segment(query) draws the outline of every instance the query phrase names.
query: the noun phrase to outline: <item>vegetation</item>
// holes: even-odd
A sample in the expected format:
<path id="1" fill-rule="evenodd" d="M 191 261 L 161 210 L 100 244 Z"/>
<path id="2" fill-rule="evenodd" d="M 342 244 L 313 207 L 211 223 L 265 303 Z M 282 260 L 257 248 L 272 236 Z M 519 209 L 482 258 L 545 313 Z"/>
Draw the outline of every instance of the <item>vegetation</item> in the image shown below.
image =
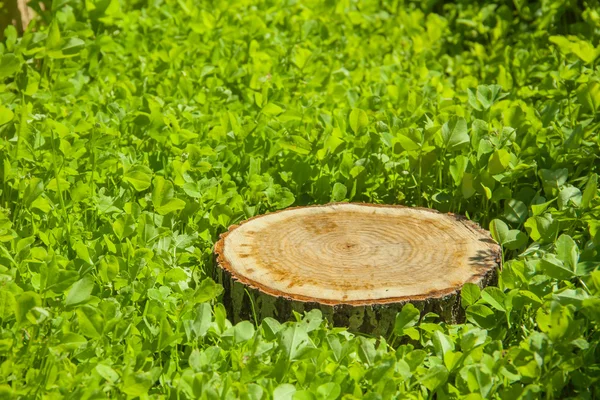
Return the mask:
<path id="1" fill-rule="evenodd" d="M 0 52 L 0 398 L 336 399 L 449 398 L 592 398 L 600 396 L 600 199 L 598 195 L 600 104 L 600 7 L 598 1 L 478 2 L 321 1 L 55 0 L 51 12 L 40 12 L 39 22 L 20 37 L 9 25 Z M 328 325 L 317 310 L 298 317 L 298 322 L 229 323 L 219 298 L 223 289 L 211 280 L 213 243 L 228 226 L 248 217 L 293 205 L 321 204 L 331 201 L 357 201 L 424 206 L 463 214 L 489 228 L 503 247 L 504 264 L 497 287 L 466 286 L 462 294 L 466 323 L 452 326 L 407 304 L 397 317 L 394 336 L 383 338 L 360 336 Z"/>

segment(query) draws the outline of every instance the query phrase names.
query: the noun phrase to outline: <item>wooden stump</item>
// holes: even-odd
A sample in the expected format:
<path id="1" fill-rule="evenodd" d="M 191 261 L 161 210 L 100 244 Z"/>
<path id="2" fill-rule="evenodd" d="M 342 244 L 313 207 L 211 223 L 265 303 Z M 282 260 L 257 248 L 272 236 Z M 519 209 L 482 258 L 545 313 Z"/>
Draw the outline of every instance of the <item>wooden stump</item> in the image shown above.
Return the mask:
<path id="1" fill-rule="evenodd" d="M 252 218 L 230 228 L 215 245 L 217 279 L 225 288 L 223 302 L 232 320 L 274 318 L 282 322 L 293 317 L 293 311 L 302 312 L 318 307 L 335 326 L 345 326 L 352 330 L 378 335 L 389 333 L 393 326 L 396 313 L 409 301 L 423 312 L 435 312 L 448 323 L 461 321 L 460 290 L 465 283 L 471 282 L 483 287 L 493 282 L 501 262 L 500 248 L 487 232 L 474 223 L 459 215 L 439 213 L 435 210 L 397 206 L 338 203 L 321 206 L 291 208 Z"/>

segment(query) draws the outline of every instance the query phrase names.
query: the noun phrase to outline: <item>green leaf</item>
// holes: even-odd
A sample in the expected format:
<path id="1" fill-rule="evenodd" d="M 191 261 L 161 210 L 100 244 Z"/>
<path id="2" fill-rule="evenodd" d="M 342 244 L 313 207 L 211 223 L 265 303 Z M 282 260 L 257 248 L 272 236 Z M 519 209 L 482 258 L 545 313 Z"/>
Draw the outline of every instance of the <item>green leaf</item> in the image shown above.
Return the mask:
<path id="1" fill-rule="evenodd" d="M 470 366 L 466 371 L 467 378 L 466 379 L 469 389 L 472 391 L 480 394 L 482 398 L 487 398 L 493 386 L 494 382 L 491 375 L 486 371 L 476 366 Z M 461 375 L 463 375 L 464 371 L 465 370 L 461 371 Z"/>
<path id="2" fill-rule="evenodd" d="M 550 214 L 546 214 L 542 216 L 531 217 L 527 220 L 524 225 L 526 229 L 532 240 L 541 242 L 542 243 L 548 243 L 553 241 L 556 236 L 558 232 L 558 221 L 555 221 Z"/>
<path id="3" fill-rule="evenodd" d="M 311 355 L 316 347 L 310 339 L 307 333 L 307 326 L 295 324 L 290 326 L 287 326 L 278 333 L 280 345 L 286 355 L 288 360 L 291 361 L 299 360 L 307 357 Z"/>
<path id="4" fill-rule="evenodd" d="M 528 210 L 526 205 L 522 201 L 514 199 L 510 199 L 505 202 L 504 207 L 504 218 L 511 223 L 520 225 L 526 221 L 528 217 Z"/>
<path id="5" fill-rule="evenodd" d="M 449 375 L 448 371 L 444 366 L 440 365 L 435 365 L 428 370 L 426 374 L 419 379 L 420 383 L 423 384 L 426 388 L 432 392 L 443 385 L 447 380 Z"/>
<path id="6" fill-rule="evenodd" d="M 212 300 L 216 298 L 221 294 L 223 290 L 222 286 L 216 283 L 210 278 L 204 278 L 201 282 L 197 287 L 194 296 L 194 301 L 197 303 L 201 303 L 206 302 Z"/>
<path id="7" fill-rule="evenodd" d="M 61 44 L 61 33 L 58 25 L 59 23 L 57 19 L 54 19 L 50 24 L 48 31 L 46 42 L 46 48 L 49 50 L 54 50 L 59 48 Z"/>
<path id="8" fill-rule="evenodd" d="M 16 305 L 17 303 L 14 294 L 9 291 L 4 289 L 0 289 L 0 319 L 4 322 L 15 313 Z"/>
<path id="9" fill-rule="evenodd" d="M 561 51 L 566 54 L 574 54 L 586 63 L 592 63 L 598 55 L 599 53 L 598 49 L 594 48 L 593 44 L 588 41 L 581 40 L 573 36 L 550 36 L 549 41 L 557 45 Z"/>
<path id="10" fill-rule="evenodd" d="M 278 332 L 282 329 L 282 325 L 276 320 L 272 318 L 268 317 L 262 320 L 261 327 L 266 339 L 269 340 L 274 340 Z"/>
<path id="11" fill-rule="evenodd" d="M 558 189 L 565 184 L 568 178 L 568 169 L 564 168 L 554 170 L 544 169 L 540 169 L 540 176 L 544 184 L 552 188 Z"/>
<path id="12" fill-rule="evenodd" d="M 550 254 L 543 258 L 540 263 L 541 268 L 543 273 L 555 279 L 560 280 L 567 280 L 572 278 L 575 274 L 573 270 L 565 266 L 561 260 Z"/>
<path id="13" fill-rule="evenodd" d="M 174 189 L 173 184 L 169 181 L 164 179 L 163 177 L 157 176 L 154 180 L 154 186 L 152 194 L 152 202 L 157 213 L 161 215 L 165 215 L 184 208 L 186 203 L 182 200 L 174 198 Z"/>
<path id="14" fill-rule="evenodd" d="M 554 199 L 549 201 L 537 204 L 532 204 L 531 206 L 533 217 L 538 216 L 544 213 L 547 209 L 556 199 Z"/>
<path id="15" fill-rule="evenodd" d="M 95 308 L 89 305 L 83 305 L 75 310 L 76 315 L 80 330 L 83 335 L 89 338 L 98 338 L 102 335 L 104 328 L 104 320 L 102 316 L 99 311 Z"/>
<path id="16" fill-rule="evenodd" d="M 65 300 L 65 304 L 67 307 L 77 305 L 86 302 L 90 298 L 92 291 L 94 287 L 94 280 L 90 275 L 86 275 L 72 286 L 67 295 Z"/>
<path id="17" fill-rule="evenodd" d="M 466 310 L 467 320 L 485 329 L 490 329 L 496 326 L 498 321 L 494 313 L 491 309 L 486 306 L 482 304 L 475 304 L 470 306 Z"/>
<path id="18" fill-rule="evenodd" d="M 596 172 L 589 177 L 589 178 L 586 184 L 582 197 L 581 206 L 585 209 L 589 208 L 593 199 L 596 197 L 598 189 L 597 182 L 597 176 Z"/>
<path id="19" fill-rule="evenodd" d="M 60 343 L 57 347 L 65 351 L 69 351 L 76 350 L 87 343 L 87 340 L 82 336 L 72 332 L 68 332 L 61 337 Z"/>
<path id="20" fill-rule="evenodd" d="M 21 69 L 21 63 L 20 59 L 11 53 L 7 53 L 2 55 L 0 59 L 0 80 L 2 80 L 13 75 L 13 74 Z"/>
<path id="21" fill-rule="evenodd" d="M 119 378 L 119 376 L 115 370 L 108 365 L 100 363 L 96 365 L 95 369 L 97 373 L 109 382 L 114 384 Z"/>
<path id="22" fill-rule="evenodd" d="M 490 174 L 495 175 L 500 174 L 506 171 L 509 166 L 511 158 L 510 154 L 507 150 L 503 149 L 495 150 L 490 158 L 488 164 L 488 170 Z"/>
<path id="23" fill-rule="evenodd" d="M 444 148 L 450 151 L 458 150 L 468 144 L 470 140 L 467 130 L 467 124 L 464 118 L 453 116 L 442 127 L 441 133 L 444 145 Z"/>
<path id="24" fill-rule="evenodd" d="M 479 85 L 477 88 L 475 93 L 470 89 L 468 89 L 468 101 L 471 106 L 476 110 L 481 111 L 488 110 L 491 106 L 505 95 L 500 95 L 501 87 L 500 85 Z"/>
<path id="25" fill-rule="evenodd" d="M 502 221 L 498 219 L 495 219 L 490 222 L 489 230 L 494 240 L 500 244 L 504 244 L 508 236 L 509 230 L 508 226 Z"/>
<path id="26" fill-rule="evenodd" d="M 188 274 L 181 268 L 180 267 L 176 267 L 171 269 L 165 274 L 165 283 L 171 283 L 184 282 L 188 280 L 189 278 Z"/>
<path id="27" fill-rule="evenodd" d="M 500 85 L 481 85 L 477 87 L 477 91 L 476 95 L 477 99 L 482 106 L 484 110 L 488 110 L 500 97 L 501 99 L 500 93 L 501 89 Z"/>
<path id="28" fill-rule="evenodd" d="M 273 400 L 292 400 L 293 396 L 296 391 L 296 387 L 288 383 L 283 383 L 276 387 L 273 392 Z"/>
<path id="29" fill-rule="evenodd" d="M 528 236 L 524 233 L 518 230 L 510 230 L 505 238 L 503 245 L 506 249 L 511 250 L 516 250 L 526 245 L 528 240 Z"/>
<path id="30" fill-rule="evenodd" d="M 461 188 L 462 194 L 465 199 L 467 199 L 474 195 L 476 192 L 476 190 L 474 186 L 474 179 L 472 174 L 470 173 L 465 173 L 462 180 L 462 184 Z"/>
<path id="31" fill-rule="evenodd" d="M 487 331 L 483 329 L 472 327 L 467 330 L 462 336 L 460 342 L 460 347 L 463 352 L 468 352 L 481 345 L 485 343 L 487 338 Z"/>
<path id="32" fill-rule="evenodd" d="M 234 344 L 237 344 L 245 342 L 251 339 L 254 335 L 255 331 L 254 326 L 251 322 L 247 321 L 242 321 L 231 328 L 232 332 L 233 340 Z M 222 336 L 226 336 L 225 332 Z"/>
<path id="33" fill-rule="evenodd" d="M 569 235 L 564 234 L 559 237 L 555 243 L 556 251 L 558 259 L 561 260 L 565 267 L 571 270 L 571 271 L 575 271 L 579 258 L 579 250 L 577 245 L 573 239 Z"/>
<path id="34" fill-rule="evenodd" d="M 158 338 L 156 346 L 158 351 L 165 350 L 167 348 L 178 339 L 179 335 L 176 336 L 168 319 L 165 315 L 160 321 L 159 332 Z"/>
<path id="35" fill-rule="evenodd" d="M 13 111 L 6 107 L 2 105 L 0 105 L 0 126 L 4 125 L 13 120 L 14 116 L 14 115 Z"/>
<path id="36" fill-rule="evenodd" d="M 336 182 L 333 187 L 331 198 L 332 203 L 333 202 L 339 202 L 345 199 L 346 198 L 347 190 L 346 186 L 342 183 Z"/>
<path id="37" fill-rule="evenodd" d="M 505 302 L 506 296 L 502 290 L 496 287 L 491 286 L 485 288 L 481 293 L 481 297 L 484 301 L 495 309 L 506 313 Z"/>
<path id="38" fill-rule="evenodd" d="M 369 119 L 367 114 L 364 110 L 355 108 L 351 112 L 349 118 L 349 123 L 351 128 L 355 134 L 358 134 L 361 130 L 369 125 Z"/>
<path id="39" fill-rule="evenodd" d="M 318 387 L 316 392 L 317 394 L 317 398 L 323 400 L 336 400 L 340 396 L 341 392 L 341 388 L 339 384 L 335 382 L 330 382 L 322 384 Z"/>
<path id="40" fill-rule="evenodd" d="M 107 283 L 112 282 L 117 276 L 119 272 L 120 268 L 119 260 L 116 256 L 112 255 L 107 255 L 100 260 L 100 277 L 103 283 Z"/>
<path id="41" fill-rule="evenodd" d="M 481 290 L 479 286 L 473 283 L 465 283 L 461 290 L 461 303 L 463 308 L 467 307 L 474 304 L 479 299 L 481 294 Z"/>
<path id="42" fill-rule="evenodd" d="M 402 308 L 401 312 L 396 315 L 394 327 L 394 331 L 397 335 L 402 336 L 405 329 L 414 326 L 418 323 L 420 316 L 420 311 L 414 307 L 411 303 L 407 303 Z"/>
<path id="43" fill-rule="evenodd" d="M 24 192 L 23 197 L 23 206 L 28 207 L 43 193 L 44 189 L 43 181 L 39 178 L 33 177 L 30 181 Z"/>
<path id="44" fill-rule="evenodd" d="M 136 165 L 132 167 L 124 174 L 123 179 L 128 182 L 133 186 L 135 190 L 139 192 L 147 189 L 151 186 L 152 172 L 148 167 L 141 165 Z"/>
<path id="45" fill-rule="evenodd" d="M 420 145 L 416 143 L 413 139 L 405 135 L 404 135 L 401 130 L 397 135 L 395 139 L 400 145 L 404 150 L 411 151 L 416 151 L 420 149 Z"/>
<path id="46" fill-rule="evenodd" d="M 27 319 L 27 314 L 34 308 L 41 306 L 41 300 L 40 296 L 36 293 L 31 291 L 27 291 L 20 294 L 17 298 L 15 310 L 15 314 L 16 320 L 18 325 L 22 325 Z"/>
<path id="47" fill-rule="evenodd" d="M 294 400 L 314 400 L 318 399 L 316 397 L 311 391 L 307 390 L 301 390 L 294 392 L 292 399 Z"/>
<path id="48" fill-rule="evenodd" d="M 121 387 L 121 391 L 126 394 L 130 396 L 135 397 L 145 396 L 154 383 L 154 380 L 150 372 L 134 372 L 126 375 L 123 380 Z"/>
<path id="49" fill-rule="evenodd" d="M 311 143 L 302 137 L 298 135 L 291 135 L 283 139 L 279 142 L 281 147 L 283 148 L 302 155 L 308 155 L 312 151 L 312 147 Z"/>
<path id="50" fill-rule="evenodd" d="M 576 92 L 578 101 L 583 107 L 583 108 L 589 112 L 594 113 L 600 110 L 600 82 L 596 80 L 592 80 L 587 82 L 580 85 Z"/>
<path id="51" fill-rule="evenodd" d="M 432 340 L 435 352 L 437 356 L 443 359 L 445 358 L 445 355 L 455 350 L 455 346 L 450 337 L 439 331 L 435 331 L 432 335 Z"/>
<path id="52" fill-rule="evenodd" d="M 558 205 L 560 210 L 564 210 L 566 207 L 571 206 L 579 207 L 581 203 L 582 196 L 581 191 L 577 188 L 570 185 L 566 185 L 565 187 L 560 190 L 558 198 Z"/>
<path id="53" fill-rule="evenodd" d="M 67 39 L 65 43 L 63 44 L 61 49 L 64 56 L 72 57 L 78 54 L 83 50 L 85 46 L 85 42 L 81 39 L 74 37 Z"/>
<path id="54" fill-rule="evenodd" d="M 212 321 L 212 311 L 209 303 L 202 303 L 197 306 L 195 310 L 195 317 L 192 323 L 192 329 L 196 335 L 196 336 L 203 337 L 207 334 L 209 328 Z"/>
<path id="55" fill-rule="evenodd" d="M 267 115 L 277 115 L 281 114 L 284 110 L 284 109 L 277 105 L 273 103 L 268 103 L 263 107 L 262 112 Z"/>
<path id="56" fill-rule="evenodd" d="M 309 50 L 301 47 L 296 46 L 295 48 L 294 46 L 293 52 L 292 59 L 294 63 L 298 68 L 302 69 L 306 66 L 307 62 L 312 54 L 313 53 Z"/>
<path id="57" fill-rule="evenodd" d="M 376 351 L 375 346 L 372 340 L 363 337 L 359 337 L 358 340 L 359 344 L 358 349 L 358 354 L 361 361 L 371 366 L 375 363 Z"/>

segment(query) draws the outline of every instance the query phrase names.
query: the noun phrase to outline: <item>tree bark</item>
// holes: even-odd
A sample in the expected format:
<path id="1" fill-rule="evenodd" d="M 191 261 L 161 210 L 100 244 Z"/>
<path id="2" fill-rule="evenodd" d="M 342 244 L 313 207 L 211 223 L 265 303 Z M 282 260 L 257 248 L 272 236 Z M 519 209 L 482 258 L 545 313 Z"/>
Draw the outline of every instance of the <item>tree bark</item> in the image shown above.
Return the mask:
<path id="1" fill-rule="evenodd" d="M 4 30 L 8 25 L 12 25 L 16 27 L 18 32 L 22 33 L 27 27 L 34 15 L 32 10 L 27 6 L 27 0 L 2 0 L 3 6 L 0 10 L 0 38 L 4 40 Z"/>
<path id="2" fill-rule="evenodd" d="M 460 322 L 464 317 L 460 304 L 460 290 L 467 281 L 484 287 L 495 282 L 497 269 L 502 265 L 500 248 L 486 231 L 464 217 L 452 214 L 441 214 L 434 210 L 396 206 L 339 203 L 322 206 L 292 208 L 252 218 L 230 228 L 215 245 L 215 277 L 224 287 L 223 303 L 234 322 L 246 319 L 260 321 L 269 316 L 282 322 L 294 318 L 294 314 L 318 308 L 333 325 L 347 327 L 352 331 L 386 336 L 393 328 L 396 313 L 409 301 L 423 313 L 433 312 L 449 323 Z"/>

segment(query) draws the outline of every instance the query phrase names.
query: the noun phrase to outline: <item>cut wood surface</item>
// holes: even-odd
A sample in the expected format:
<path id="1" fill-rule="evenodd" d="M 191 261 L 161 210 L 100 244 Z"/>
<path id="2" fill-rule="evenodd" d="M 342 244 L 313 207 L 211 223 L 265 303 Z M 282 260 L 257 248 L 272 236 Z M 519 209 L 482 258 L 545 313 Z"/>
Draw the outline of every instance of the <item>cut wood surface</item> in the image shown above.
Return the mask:
<path id="1" fill-rule="evenodd" d="M 229 229 L 215 245 L 220 282 L 225 286 L 224 303 L 235 320 L 251 318 L 261 319 L 270 316 L 284 321 L 292 316 L 292 312 L 318 308 L 334 323 L 370 333 L 383 333 L 390 330 L 395 313 L 407 302 L 411 302 L 423 311 L 434 311 L 450 323 L 460 319 L 459 292 L 464 283 L 471 282 L 483 287 L 491 282 L 500 263 L 500 248 L 486 231 L 467 219 L 453 214 L 444 214 L 428 209 L 366 204 L 338 203 L 322 206 L 293 208 L 255 217 Z"/>

